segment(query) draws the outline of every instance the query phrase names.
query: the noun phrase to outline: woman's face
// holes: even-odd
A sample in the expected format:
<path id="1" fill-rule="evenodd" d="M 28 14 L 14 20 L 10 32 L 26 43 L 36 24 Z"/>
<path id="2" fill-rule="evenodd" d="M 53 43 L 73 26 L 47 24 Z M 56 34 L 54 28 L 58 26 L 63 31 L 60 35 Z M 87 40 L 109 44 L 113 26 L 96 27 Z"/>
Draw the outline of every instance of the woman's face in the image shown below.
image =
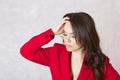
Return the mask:
<path id="1" fill-rule="evenodd" d="M 73 33 L 72 26 L 70 22 L 68 20 L 64 26 L 63 38 L 64 42 L 65 45 L 67 50 L 72 52 L 75 51 L 79 50 L 80 48 L 80 43 L 79 45 L 76 41 L 75 36 Z"/>

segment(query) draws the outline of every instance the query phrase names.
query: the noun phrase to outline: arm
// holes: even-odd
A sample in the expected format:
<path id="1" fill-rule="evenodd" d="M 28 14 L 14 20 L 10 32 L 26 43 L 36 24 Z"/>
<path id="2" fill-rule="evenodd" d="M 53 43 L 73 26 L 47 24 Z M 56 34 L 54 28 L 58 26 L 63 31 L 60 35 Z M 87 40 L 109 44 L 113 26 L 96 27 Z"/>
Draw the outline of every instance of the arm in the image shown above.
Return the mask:
<path id="1" fill-rule="evenodd" d="M 60 24 L 56 27 L 48 30 L 36 36 L 35 36 L 32 38 L 26 43 L 21 47 L 20 52 L 22 56 L 31 61 L 41 64 L 48 66 L 49 66 L 50 58 L 50 54 L 53 53 L 53 48 L 55 47 L 43 48 L 41 47 L 51 41 L 54 37 L 56 35 L 62 34 L 64 25 L 66 21 L 67 19 L 68 21 L 68 18 L 64 18 Z"/>
<path id="2" fill-rule="evenodd" d="M 62 22 L 56 27 L 48 30 L 36 36 L 35 36 L 32 38 L 26 43 L 21 47 L 20 52 L 21 53 L 23 57 L 27 58 L 27 59 L 37 63 L 42 64 L 48 66 L 49 66 L 50 58 L 50 54 L 53 53 L 53 48 L 55 47 L 43 48 L 41 47 L 51 41 L 54 37 L 56 35 L 62 34 L 64 25 L 66 21 L 65 20 L 69 18 L 64 18 Z"/>
<path id="3" fill-rule="evenodd" d="M 49 60 L 50 62 L 49 57 L 50 52 L 51 54 L 52 48 L 53 47 L 45 48 L 41 48 L 41 47 L 51 41 L 54 37 L 53 33 L 52 35 L 52 30 L 50 29 L 40 34 L 33 37 L 21 47 L 20 52 L 22 56 L 31 61 L 41 64 L 48 66 L 49 64 Z"/>

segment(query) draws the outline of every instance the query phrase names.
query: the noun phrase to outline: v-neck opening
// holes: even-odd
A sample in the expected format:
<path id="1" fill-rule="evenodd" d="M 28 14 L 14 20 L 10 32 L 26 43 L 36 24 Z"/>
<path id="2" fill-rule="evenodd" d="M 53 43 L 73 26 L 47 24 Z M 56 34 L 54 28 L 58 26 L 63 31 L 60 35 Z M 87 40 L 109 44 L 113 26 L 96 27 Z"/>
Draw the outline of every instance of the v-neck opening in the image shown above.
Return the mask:
<path id="1" fill-rule="evenodd" d="M 70 76 L 70 80 L 73 80 L 73 75 L 72 71 L 71 58 L 72 53 L 70 51 L 69 53 L 69 68 Z M 82 72 L 84 62 L 85 56 L 85 54 L 82 61 L 81 67 L 79 71 L 79 73 L 77 77 L 77 80 L 78 80 Z"/>
<path id="2" fill-rule="evenodd" d="M 78 80 L 82 72 L 83 68 L 84 61 L 85 55 L 84 56 L 82 62 L 81 67 L 79 71 L 79 73 L 77 77 L 77 80 Z"/>

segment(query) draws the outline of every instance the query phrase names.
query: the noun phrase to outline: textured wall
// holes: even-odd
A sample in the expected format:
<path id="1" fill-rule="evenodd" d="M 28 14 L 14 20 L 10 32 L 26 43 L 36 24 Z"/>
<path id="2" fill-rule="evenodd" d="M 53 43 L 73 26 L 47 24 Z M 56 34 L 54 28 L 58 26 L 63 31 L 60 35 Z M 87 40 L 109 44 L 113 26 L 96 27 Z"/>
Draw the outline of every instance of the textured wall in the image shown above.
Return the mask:
<path id="1" fill-rule="evenodd" d="M 63 15 L 68 12 L 83 11 L 88 12 L 94 19 L 96 23 L 96 26 L 100 36 L 102 49 L 105 54 L 108 55 L 114 68 L 120 73 L 120 50 L 119 52 L 120 46 L 120 22 L 119 24 L 120 18 L 120 0 L 0 0 L 0 80 L 51 80 L 51 76 L 50 73 L 49 68 L 31 62 L 25 59 L 21 56 L 19 52 L 19 48 L 28 40 L 34 35 L 40 33 L 48 28 L 56 26 L 62 18 Z M 58 37 L 52 41 L 49 45 L 53 44 L 56 41 L 60 42 L 59 37 Z"/>

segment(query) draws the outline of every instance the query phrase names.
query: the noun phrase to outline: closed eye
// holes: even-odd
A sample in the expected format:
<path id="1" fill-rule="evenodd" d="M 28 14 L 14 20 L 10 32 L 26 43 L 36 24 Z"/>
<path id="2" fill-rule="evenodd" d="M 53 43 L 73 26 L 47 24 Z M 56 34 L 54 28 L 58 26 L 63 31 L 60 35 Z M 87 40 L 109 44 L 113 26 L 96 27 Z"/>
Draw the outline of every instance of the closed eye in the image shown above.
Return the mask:
<path id="1" fill-rule="evenodd" d="M 67 36 L 67 34 L 65 33 L 63 33 L 63 36 Z"/>

